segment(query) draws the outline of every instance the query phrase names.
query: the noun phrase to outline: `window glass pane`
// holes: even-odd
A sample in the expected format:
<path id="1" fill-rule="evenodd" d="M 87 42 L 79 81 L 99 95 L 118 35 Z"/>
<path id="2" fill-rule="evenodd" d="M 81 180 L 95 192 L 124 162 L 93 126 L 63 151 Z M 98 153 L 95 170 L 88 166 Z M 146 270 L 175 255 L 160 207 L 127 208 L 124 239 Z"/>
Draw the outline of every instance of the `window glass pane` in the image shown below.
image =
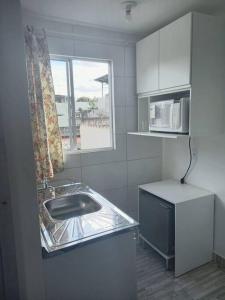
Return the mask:
<path id="1" fill-rule="evenodd" d="M 67 78 L 67 72 L 66 61 L 52 60 L 51 61 L 51 68 L 53 79 L 54 88 L 56 96 L 57 95 L 61 95 L 66 96 L 68 95 Z"/>
<path id="2" fill-rule="evenodd" d="M 99 61 L 65 58 L 62 60 L 54 57 L 51 61 L 53 80 L 59 124 L 63 143 L 63 148 L 66 150 L 74 149 L 81 150 L 92 150 L 113 147 L 112 130 L 112 118 L 111 95 L 111 88 L 110 83 L 111 73 L 110 63 L 106 61 Z M 71 91 L 70 83 L 73 83 L 74 93 L 70 95 L 68 91 Z M 68 72 L 70 67 L 72 72 Z"/>
<path id="3" fill-rule="evenodd" d="M 77 59 L 73 61 L 73 75 L 74 83 L 75 103 L 76 125 L 76 140 L 77 148 L 82 150 L 97 149 L 108 147 L 112 147 L 111 105 L 110 90 L 109 86 L 110 64 L 107 62 L 101 62 Z"/>
<path id="4" fill-rule="evenodd" d="M 60 130 L 62 138 L 63 148 L 66 149 L 70 149 L 70 132 L 69 107 L 68 86 L 67 69 L 67 65 L 66 61 L 55 60 L 51 60 L 51 68 L 52 72 L 55 95 L 56 105 L 57 111 Z"/>

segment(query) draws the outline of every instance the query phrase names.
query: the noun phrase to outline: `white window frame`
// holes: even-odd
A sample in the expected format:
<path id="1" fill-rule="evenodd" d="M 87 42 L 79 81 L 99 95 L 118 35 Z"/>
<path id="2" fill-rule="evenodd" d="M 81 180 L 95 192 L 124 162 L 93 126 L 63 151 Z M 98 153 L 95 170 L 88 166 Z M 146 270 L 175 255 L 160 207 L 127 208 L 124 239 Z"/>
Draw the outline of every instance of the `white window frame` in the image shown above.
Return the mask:
<path id="1" fill-rule="evenodd" d="M 62 61 L 66 62 L 67 81 L 68 99 L 69 104 L 71 111 L 71 115 L 69 116 L 70 144 L 70 149 L 62 149 L 66 153 L 87 153 L 92 152 L 111 151 L 116 149 L 115 118 L 114 92 L 113 67 L 113 61 L 109 59 L 90 58 L 84 57 L 64 55 L 50 54 L 50 60 Z M 112 146 L 108 147 L 101 148 L 85 149 L 76 149 L 76 145 L 74 142 L 74 137 L 76 137 L 76 128 L 75 105 L 74 83 L 73 76 L 73 60 L 80 60 L 98 62 L 107 62 L 109 66 L 109 85 L 110 107 L 110 134 L 111 142 Z"/>

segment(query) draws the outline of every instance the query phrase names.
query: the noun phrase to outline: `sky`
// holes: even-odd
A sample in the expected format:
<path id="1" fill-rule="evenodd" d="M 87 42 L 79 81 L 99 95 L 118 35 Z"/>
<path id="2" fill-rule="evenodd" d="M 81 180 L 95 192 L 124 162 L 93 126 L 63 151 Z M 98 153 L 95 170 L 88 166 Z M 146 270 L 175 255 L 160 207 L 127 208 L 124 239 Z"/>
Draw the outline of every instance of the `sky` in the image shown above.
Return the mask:
<path id="1" fill-rule="evenodd" d="M 95 81 L 94 79 L 104 75 L 108 74 L 108 69 L 109 65 L 108 62 L 99 62 L 80 60 L 77 59 L 73 61 L 73 67 L 74 87 L 75 97 L 76 101 L 79 97 L 83 96 L 92 98 L 97 97 L 101 97 L 102 93 L 102 87 L 101 83 Z M 56 95 L 68 95 L 67 86 L 67 81 L 66 62 L 62 61 L 51 60 L 51 64 L 54 86 Z M 104 93 L 107 94 L 108 92 L 108 88 L 104 86 Z"/>

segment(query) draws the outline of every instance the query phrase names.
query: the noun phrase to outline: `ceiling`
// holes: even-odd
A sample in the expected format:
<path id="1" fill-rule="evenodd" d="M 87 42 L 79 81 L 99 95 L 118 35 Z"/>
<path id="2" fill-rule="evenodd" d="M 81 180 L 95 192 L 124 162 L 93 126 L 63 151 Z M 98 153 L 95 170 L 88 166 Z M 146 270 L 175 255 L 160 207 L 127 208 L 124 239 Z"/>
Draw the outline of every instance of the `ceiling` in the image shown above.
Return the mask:
<path id="1" fill-rule="evenodd" d="M 121 4 L 122 0 L 21 0 L 23 7 L 30 12 L 44 16 L 51 17 L 75 23 L 90 25 L 120 31 L 131 33 L 147 33 L 155 30 L 189 11 L 197 11 L 217 15 L 225 14 L 225 0 L 137 0 L 138 4 L 133 11 L 133 17 L 131 22 L 126 21 Z"/>

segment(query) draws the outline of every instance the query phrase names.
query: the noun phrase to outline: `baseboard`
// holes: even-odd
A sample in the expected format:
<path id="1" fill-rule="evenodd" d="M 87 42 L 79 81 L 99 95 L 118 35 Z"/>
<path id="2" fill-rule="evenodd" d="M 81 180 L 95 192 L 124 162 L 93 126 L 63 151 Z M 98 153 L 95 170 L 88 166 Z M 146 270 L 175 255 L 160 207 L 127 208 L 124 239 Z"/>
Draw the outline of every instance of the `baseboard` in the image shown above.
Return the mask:
<path id="1" fill-rule="evenodd" d="M 225 269 L 225 258 L 215 253 L 213 255 L 213 259 L 215 263 L 216 263 L 219 268 L 221 268 Z"/>

